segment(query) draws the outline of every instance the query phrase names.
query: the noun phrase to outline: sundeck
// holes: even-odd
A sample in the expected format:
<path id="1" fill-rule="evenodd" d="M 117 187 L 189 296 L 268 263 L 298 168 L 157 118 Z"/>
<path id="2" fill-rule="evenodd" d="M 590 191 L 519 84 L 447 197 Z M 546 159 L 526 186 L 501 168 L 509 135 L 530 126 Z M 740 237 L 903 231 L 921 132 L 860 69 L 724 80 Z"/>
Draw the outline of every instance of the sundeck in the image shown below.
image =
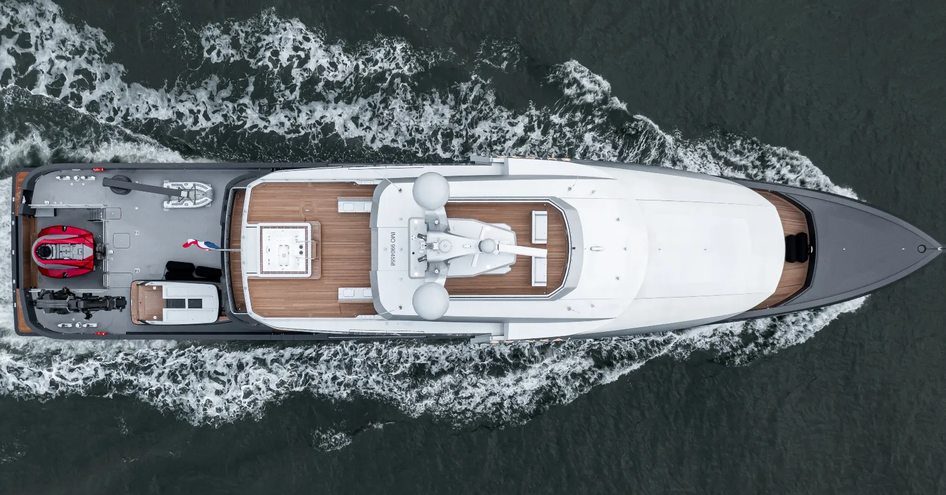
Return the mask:
<path id="1" fill-rule="evenodd" d="M 654 167 L 607 163 L 478 157 L 467 164 L 310 167 L 303 164 L 57 164 L 17 173 L 13 194 L 14 288 L 18 334 L 64 338 L 246 339 L 411 338 L 465 338 L 483 341 L 612 336 L 679 329 L 703 324 L 783 314 L 851 299 L 905 276 L 938 256 L 942 246 L 915 227 L 863 203 L 822 192 L 751 181 L 739 181 Z"/>

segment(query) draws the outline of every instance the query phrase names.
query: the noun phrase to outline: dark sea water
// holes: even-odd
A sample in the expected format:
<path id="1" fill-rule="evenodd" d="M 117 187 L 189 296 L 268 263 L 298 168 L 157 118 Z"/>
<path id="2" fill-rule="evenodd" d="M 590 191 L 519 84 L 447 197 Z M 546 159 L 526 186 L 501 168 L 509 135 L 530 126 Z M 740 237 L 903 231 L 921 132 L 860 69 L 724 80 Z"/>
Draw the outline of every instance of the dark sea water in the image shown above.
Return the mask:
<path id="1" fill-rule="evenodd" d="M 633 162 L 800 185 L 860 197 L 915 224 L 941 241 L 946 237 L 946 6 L 941 2 L 694 0 L 637 3 L 609 0 L 444 2 L 302 1 L 129 2 L 92 0 L 0 2 L 0 164 L 6 189 L 14 170 L 57 161 L 294 161 L 409 162 L 463 160 L 470 154 L 576 157 Z M 9 293 L 0 296 L 0 494 L 98 493 L 946 493 L 946 263 L 939 259 L 908 279 L 864 299 L 789 317 L 643 337 L 553 344 L 527 343 L 498 346 L 396 343 L 286 345 L 50 342 L 13 336 Z"/>

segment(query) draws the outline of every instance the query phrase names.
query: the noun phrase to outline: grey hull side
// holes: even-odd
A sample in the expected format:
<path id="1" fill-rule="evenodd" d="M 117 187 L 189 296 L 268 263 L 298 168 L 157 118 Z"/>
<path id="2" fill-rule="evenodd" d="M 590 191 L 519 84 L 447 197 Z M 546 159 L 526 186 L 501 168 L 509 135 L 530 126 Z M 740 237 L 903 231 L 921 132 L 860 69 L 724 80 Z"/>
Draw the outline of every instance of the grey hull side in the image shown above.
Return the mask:
<path id="1" fill-rule="evenodd" d="M 807 287 L 788 301 L 776 307 L 749 311 L 730 320 L 741 320 L 795 312 L 841 302 L 861 296 L 905 277 L 930 262 L 941 253 L 941 244 L 919 229 L 907 222 L 865 203 L 833 194 L 794 187 L 753 181 L 741 180 L 740 183 L 752 188 L 777 192 L 794 201 L 806 211 L 812 231 L 814 250 Z"/>

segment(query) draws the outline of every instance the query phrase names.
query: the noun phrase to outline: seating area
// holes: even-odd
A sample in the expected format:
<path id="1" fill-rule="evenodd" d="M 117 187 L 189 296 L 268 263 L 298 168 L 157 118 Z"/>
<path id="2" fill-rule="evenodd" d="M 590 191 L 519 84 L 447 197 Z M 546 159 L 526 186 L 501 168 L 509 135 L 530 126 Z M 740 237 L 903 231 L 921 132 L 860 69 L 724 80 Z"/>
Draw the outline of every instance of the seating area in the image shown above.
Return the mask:
<path id="1" fill-rule="evenodd" d="M 548 212 L 543 210 L 532 210 L 531 240 L 532 244 L 547 244 L 548 240 Z M 548 258 L 532 258 L 532 287 L 544 287 L 548 285 Z"/>
<path id="2" fill-rule="evenodd" d="M 785 240 L 786 245 L 785 254 L 785 261 L 788 263 L 804 263 L 808 261 L 812 247 L 809 242 L 807 233 L 803 232 L 786 235 Z"/>

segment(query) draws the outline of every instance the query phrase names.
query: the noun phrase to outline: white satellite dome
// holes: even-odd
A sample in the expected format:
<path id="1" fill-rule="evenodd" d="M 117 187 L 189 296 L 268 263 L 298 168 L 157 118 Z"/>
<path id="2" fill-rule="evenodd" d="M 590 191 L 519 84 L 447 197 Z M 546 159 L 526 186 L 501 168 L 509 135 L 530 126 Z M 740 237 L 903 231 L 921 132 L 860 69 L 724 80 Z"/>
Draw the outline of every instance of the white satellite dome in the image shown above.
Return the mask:
<path id="1" fill-rule="evenodd" d="M 450 193 L 448 181 L 441 175 L 435 172 L 428 172 L 421 175 L 414 181 L 413 188 L 413 196 L 416 202 L 426 210 L 437 210 L 445 205 L 449 198 Z"/>
<path id="2" fill-rule="evenodd" d="M 413 294 L 412 301 L 415 312 L 422 318 L 426 320 L 436 320 L 443 316 L 446 312 L 449 306 L 449 295 L 446 289 L 440 284 L 433 282 L 428 282 L 417 288 Z"/>

